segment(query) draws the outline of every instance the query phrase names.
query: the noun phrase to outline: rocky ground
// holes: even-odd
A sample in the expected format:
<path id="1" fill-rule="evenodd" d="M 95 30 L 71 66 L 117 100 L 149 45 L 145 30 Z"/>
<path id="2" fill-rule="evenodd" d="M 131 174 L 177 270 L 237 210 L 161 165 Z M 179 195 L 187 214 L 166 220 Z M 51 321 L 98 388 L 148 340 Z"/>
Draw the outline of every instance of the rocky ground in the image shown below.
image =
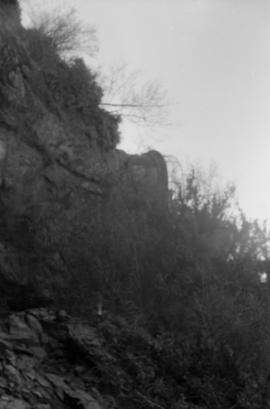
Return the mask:
<path id="1" fill-rule="evenodd" d="M 34 309 L 21 312 L 11 313 L 0 320 L 0 409 L 59 409 L 63 408 L 86 409 L 126 408 L 173 409 L 196 408 L 192 403 L 188 404 L 184 400 L 185 382 L 181 375 L 181 363 L 172 366 L 169 357 L 156 340 L 142 330 L 133 331 L 122 319 L 92 317 L 84 321 L 69 317 L 64 311 L 57 312 L 46 309 Z"/>

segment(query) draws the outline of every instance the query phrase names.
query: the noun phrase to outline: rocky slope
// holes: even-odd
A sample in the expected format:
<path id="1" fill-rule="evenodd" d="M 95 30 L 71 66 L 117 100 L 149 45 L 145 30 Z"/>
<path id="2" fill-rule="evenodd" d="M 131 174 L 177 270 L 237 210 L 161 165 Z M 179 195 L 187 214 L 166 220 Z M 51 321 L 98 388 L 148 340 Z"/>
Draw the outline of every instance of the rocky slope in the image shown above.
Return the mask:
<path id="1" fill-rule="evenodd" d="M 104 309 L 100 297 L 104 289 L 104 273 L 110 266 L 110 245 L 119 242 L 119 258 L 123 257 L 122 250 L 133 245 L 129 228 L 137 225 L 138 235 L 143 234 L 141 227 L 154 216 L 159 217 L 167 207 L 168 181 L 165 159 L 157 152 L 151 151 L 143 155 L 130 155 L 115 148 L 119 140 L 118 127 L 119 119 L 100 108 L 101 91 L 91 73 L 87 71 L 81 60 L 68 64 L 59 57 L 43 37 L 34 30 L 25 30 L 20 24 L 20 14 L 17 1 L 0 0 L 0 282 L 0 409 L 45 409 L 66 408 L 89 409 L 124 408 L 177 408 L 177 402 L 183 402 L 183 391 L 177 380 L 177 370 L 173 373 L 167 362 L 160 359 L 162 346 L 142 329 L 140 333 L 124 320 L 109 314 L 105 304 L 105 313 L 95 314 L 96 307 Z M 84 299 L 83 318 L 71 318 L 63 310 L 57 311 L 57 306 L 67 303 L 71 310 Z M 127 277 L 129 272 L 126 266 L 124 273 Z"/>
<path id="2" fill-rule="evenodd" d="M 182 199 L 168 201 L 168 180 L 166 164 L 162 155 L 154 151 L 141 155 L 130 155 L 116 148 L 119 141 L 119 118 L 101 109 L 102 91 L 93 74 L 79 58 L 67 62 L 58 55 L 51 39 L 39 30 L 22 28 L 17 0 L 0 0 L 0 375 L 0 409 L 52 409 L 56 408 L 93 409 L 203 409 L 207 408 L 262 409 L 269 407 L 269 286 L 260 282 L 257 277 L 258 257 L 268 240 L 265 229 L 244 219 L 240 231 L 235 217 L 226 215 L 230 191 L 205 197 L 195 174 L 187 175 L 187 188 Z M 226 232 L 224 244 L 216 243 L 216 232 Z M 228 258 L 233 253 L 236 260 Z"/>
<path id="3" fill-rule="evenodd" d="M 63 311 L 57 312 L 46 309 L 34 309 L 18 313 L 14 313 L 0 320 L 0 409 L 53 409 L 57 408 L 90 409 L 136 408 L 155 409 L 196 409 L 196 405 L 185 401 L 184 392 L 188 391 L 193 400 L 196 400 L 196 383 L 187 385 L 184 373 L 184 359 L 174 351 L 172 346 L 152 337 L 143 330 L 134 329 L 123 320 L 107 316 L 99 318 L 93 314 L 85 322 L 70 317 Z"/>

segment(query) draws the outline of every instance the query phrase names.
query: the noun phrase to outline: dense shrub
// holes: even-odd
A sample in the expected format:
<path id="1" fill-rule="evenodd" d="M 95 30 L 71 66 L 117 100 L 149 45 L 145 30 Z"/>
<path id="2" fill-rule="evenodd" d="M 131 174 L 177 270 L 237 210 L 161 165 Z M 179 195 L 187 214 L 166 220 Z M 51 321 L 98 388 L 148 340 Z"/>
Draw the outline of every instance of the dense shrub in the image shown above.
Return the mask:
<path id="1" fill-rule="evenodd" d="M 221 191 L 215 188 L 205 193 L 204 181 L 192 170 L 171 201 L 169 212 L 155 216 L 147 209 L 129 209 L 125 201 L 115 198 L 108 204 L 107 214 L 97 222 L 94 241 L 91 248 L 99 289 L 103 293 L 106 312 L 121 313 L 137 328 L 143 326 L 161 341 L 167 335 L 176 351 L 166 358 L 174 370 L 186 375 L 191 402 L 218 408 L 236 408 L 259 407 L 264 381 L 270 366 L 270 316 L 269 283 L 261 283 L 259 273 L 267 266 L 268 246 L 269 238 L 266 229 L 257 222 L 248 221 L 241 211 L 237 210 L 234 199 L 234 189 L 230 186 Z M 87 277 L 84 277 L 84 288 L 87 293 Z"/>

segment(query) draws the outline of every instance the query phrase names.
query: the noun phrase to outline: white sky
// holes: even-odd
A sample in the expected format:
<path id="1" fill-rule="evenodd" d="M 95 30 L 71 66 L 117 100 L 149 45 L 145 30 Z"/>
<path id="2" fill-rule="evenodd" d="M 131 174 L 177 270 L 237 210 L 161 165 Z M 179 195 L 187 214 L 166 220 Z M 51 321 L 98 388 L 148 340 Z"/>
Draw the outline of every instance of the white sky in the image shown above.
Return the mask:
<path id="1" fill-rule="evenodd" d="M 270 0 L 84 0 L 48 1 L 32 0 L 31 4 L 44 4 L 48 7 L 58 4 L 69 5 L 77 9 L 80 17 L 96 27 L 100 46 L 98 62 L 105 67 L 125 62 L 133 70 L 141 69 L 147 79 L 158 79 L 168 92 L 168 98 L 172 102 L 170 118 L 171 126 L 144 132 L 129 126 L 123 126 L 121 147 L 128 151 L 133 152 L 149 146 L 165 154 L 174 155 L 183 163 L 187 158 L 192 162 L 200 162 L 207 167 L 213 160 L 217 165 L 222 178 L 236 183 L 240 205 L 249 217 L 270 220 L 270 161 L 268 157 L 270 150 Z M 27 4 L 31 0 L 23 0 L 21 4 Z"/>

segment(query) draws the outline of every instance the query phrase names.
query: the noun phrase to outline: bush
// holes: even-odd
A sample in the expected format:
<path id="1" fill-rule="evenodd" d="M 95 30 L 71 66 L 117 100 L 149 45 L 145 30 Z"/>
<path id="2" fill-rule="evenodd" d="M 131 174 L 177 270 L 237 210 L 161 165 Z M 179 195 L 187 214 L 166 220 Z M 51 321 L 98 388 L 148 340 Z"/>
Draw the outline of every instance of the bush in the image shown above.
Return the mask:
<path id="1" fill-rule="evenodd" d="M 97 46 L 96 31 L 94 27 L 85 24 L 78 19 L 75 9 L 65 9 L 56 7 L 49 11 L 40 8 L 30 7 L 28 14 L 30 21 L 30 28 L 38 31 L 41 35 L 49 40 L 56 53 L 60 55 L 63 58 L 68 58 L 86 52 L 92 56 L 97 50 Z"/>
<path id="2" fill-rule="evenodd" d="M 262 265 L 261 256 L 267 256 L 267 245 L 269 238 L 263 226 L 247 220 L 240 210 L 237 214 L 233 198 L 234 191 L 231 187 L 221 191 L 211 191 L 207 197 L 202 192 L 202 182 L 192 173 L 187 176 L 186 191 L 181 190 L 172 201 L 169 212 L 161 217 L 149 216 L 146 209 L 129 209 L 125 202 L 115 198 L 108 205 L 108 211 L 104 218 L 98 222 L 95 231 L 95 240 L 92 245 L 93 262 L 96 266 L 95 273 L 105 300 L 105 309 L 113 313 L 121 313 L 136 327 L 145 326 L 155 337 L 163 337 L 168 334 L 175 348 L 181 355 L 182 362 L 174 363 L 176 354 L 169 358 L 171 367 L 177 366 L 175 370 L 185 374 L 191 402 L 217 408 L 245 408 L 248 400 L 251 407 L 258 408 L 263 382 L 269 369 L 270 325 L 270 301 L 268 295 L 268 284 L 261 284 L 258 273 Z"/>

